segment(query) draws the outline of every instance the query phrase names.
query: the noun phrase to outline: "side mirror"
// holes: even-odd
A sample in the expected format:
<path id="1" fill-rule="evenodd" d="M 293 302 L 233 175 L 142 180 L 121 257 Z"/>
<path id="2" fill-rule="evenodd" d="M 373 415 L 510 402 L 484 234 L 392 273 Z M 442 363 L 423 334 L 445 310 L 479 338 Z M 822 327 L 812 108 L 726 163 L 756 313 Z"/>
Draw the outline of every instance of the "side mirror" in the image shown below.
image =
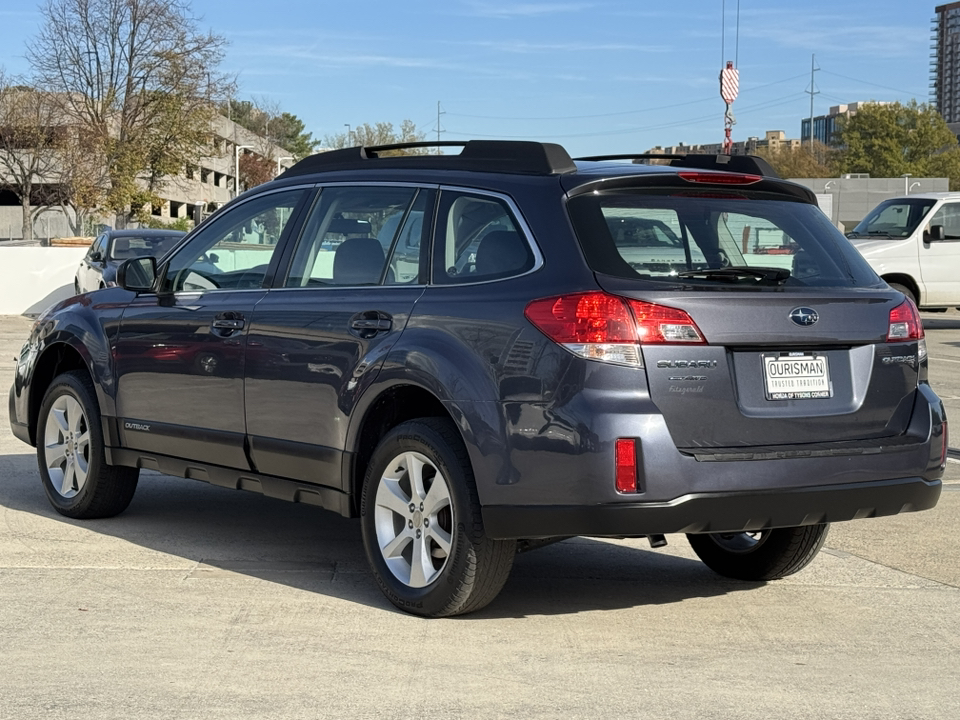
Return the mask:
<path id="1" fill-rule="evenodd" d="M 151 291 L 156 281 L 157 271 L 156 259 L 152 257 L 136 257 L 124 261 L 117 269 L 116 281 L 118 286 L 137 293 Z"/>
<path id="2" fill-rule="evenodd" d="M 924 233 L 924 242 L 930 242 L 943 241 L 945 238 L 944 226 L 940 225 L 932 225 L 928 232 Z"/>
<path id="3" fill-rule="evenodd" d="M 91 254 L 90 258 L 91 262 L 98 263 L 103 260 L 102 254 L 100 251 L 96 251 Z"/>

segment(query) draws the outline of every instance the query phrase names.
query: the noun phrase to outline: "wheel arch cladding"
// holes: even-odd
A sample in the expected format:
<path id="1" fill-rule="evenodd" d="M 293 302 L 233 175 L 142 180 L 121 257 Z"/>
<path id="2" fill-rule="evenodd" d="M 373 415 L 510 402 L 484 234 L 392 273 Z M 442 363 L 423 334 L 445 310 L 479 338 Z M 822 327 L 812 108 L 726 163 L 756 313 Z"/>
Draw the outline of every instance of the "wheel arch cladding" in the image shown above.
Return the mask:
<path id="1" fill-rule="evenodd" d="M 31 441 L 35 444 L 37 440 L 37 432 L 40 407 L 46 392 L 57 376 L 63 373 L 75 370 L 82 370 L 93 380 L 87 361 L 76 347 L 65 342 L 57 342 L 48 346 L 41 354 L 36 363 L 30 385 L 29 406 L 29 424 Z"/>
<path id="2" fill-rule="evenodd" d="M 359 499 L 363 481 L 371 458 L 382 437 L 393 428 L 406 421 L 428 417 L 436 417 L 454 420 L 439 399 L 424 388 L 414 385 L 401 385 L 392 386 L 378 393 L 364 412 L 355 435 L 348 447 L 353 448 L 355 452 L 350 480 L 349 491 L 353 499 L 354 511 L 359 512 Z"/>

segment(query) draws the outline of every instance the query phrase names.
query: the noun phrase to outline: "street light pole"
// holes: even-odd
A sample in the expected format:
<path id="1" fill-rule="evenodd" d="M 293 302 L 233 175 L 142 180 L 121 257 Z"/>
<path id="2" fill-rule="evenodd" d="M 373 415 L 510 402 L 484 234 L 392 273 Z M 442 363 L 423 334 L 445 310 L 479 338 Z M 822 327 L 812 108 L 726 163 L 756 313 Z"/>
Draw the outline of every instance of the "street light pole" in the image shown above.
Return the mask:
<path id="1" fill-rule="evenodd" d="M 281 170 L 281 161 L 285 160 L 289 160 L 296 159 L 292 156 L 283 156 L 277 158 L 277 166 L 276 175 L 279 175 Z"/>
<path id="2" fill-rule="evenodd" d="M 252 149 L 253 146 L 241 145 L 235 145 L 235 156 L 234 197 L 239 196 L 239 159 L 240 151 L 244 149 Z"/>
<path id="3" fill-rule="evenodd" d="M 908 187 L 909 178 L 913 175 L 910 173 L 905 173 L 900 176 L 904 179 L 904 185 L 905 195 L 909 195 L 909 185 Z"/>
<path id="4" fill-rule="evenodd" d="M 345 123 L 344 126 L 347 127 L 347 144 L 348 146 L 352 146 L 351 126 L 349 123 Z"/>

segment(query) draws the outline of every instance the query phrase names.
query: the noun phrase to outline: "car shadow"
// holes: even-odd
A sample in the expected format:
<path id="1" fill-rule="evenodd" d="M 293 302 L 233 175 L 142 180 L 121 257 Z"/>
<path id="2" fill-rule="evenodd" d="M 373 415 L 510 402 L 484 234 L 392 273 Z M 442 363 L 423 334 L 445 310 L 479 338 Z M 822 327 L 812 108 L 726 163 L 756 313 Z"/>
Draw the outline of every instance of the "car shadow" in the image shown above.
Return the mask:
<path id="1" fill-rule="evenodd" d="M 75 295 L 75 289 L 72 282 L 59 287 L 49 293 L 43 298 L 24 310 L 22 314 L 26 316 L 37 316 L 52 305 Z"/>
<path id="2" fill-rule="evenodd" d="M 5 479 L 0 485 L 0 507 L 56 521 L 170 556 L 190 561 L 183 564 L 184 582 L 202 582 L 237 574 L 354 602 L 382 610 L 397 612 L 381 594 L 367 566 L 358 522 L 316 508 L 144 471 L 135 498 L 125 513 L 110 519 L 79 521 L 63 517 L 50 506 L 40 484 L 34 454 L 0 456 L 0 469 Z M 712 597 L 758 587 L 761 583 L 732 582 L 716 576 L 698 561 L 596 539 L 576 538 L 518 555 L 511 575 L 499 597 L 487 608 L 464 619 L 557 615 L 675 603 L 695 598 Z"/>

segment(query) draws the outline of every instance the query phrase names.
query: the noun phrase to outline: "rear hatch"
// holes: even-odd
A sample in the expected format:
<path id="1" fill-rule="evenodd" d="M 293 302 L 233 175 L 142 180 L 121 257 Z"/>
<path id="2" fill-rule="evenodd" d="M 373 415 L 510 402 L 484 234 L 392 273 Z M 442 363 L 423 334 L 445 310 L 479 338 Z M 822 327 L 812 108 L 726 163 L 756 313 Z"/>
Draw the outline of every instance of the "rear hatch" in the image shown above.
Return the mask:
<path id="1" fill-rule="evenodd" d="M 709 194 L 680 187 L 620 187 L 578 194 L 569 200 L 570 214 L 586 256 L 604 292 L 634 300 L 630 305 L 638 320 L 647 303 L 685 311 L 690 328 L 676 332 L 664 342 L 640 342 L 650 395 L 661 411 L 676 445 L 681 448 L 733 448 L 804 445 L 869 440 L 901 435 L 909 425 L 921 372 L 922 330 L 916 310 L 903 296 L 887 287 L 815 205 L 775 191 L 778 183 L 765 179 L 762 190 L 711 188 Z M 686 325 L 675 313 L 671 322 Z"/>

